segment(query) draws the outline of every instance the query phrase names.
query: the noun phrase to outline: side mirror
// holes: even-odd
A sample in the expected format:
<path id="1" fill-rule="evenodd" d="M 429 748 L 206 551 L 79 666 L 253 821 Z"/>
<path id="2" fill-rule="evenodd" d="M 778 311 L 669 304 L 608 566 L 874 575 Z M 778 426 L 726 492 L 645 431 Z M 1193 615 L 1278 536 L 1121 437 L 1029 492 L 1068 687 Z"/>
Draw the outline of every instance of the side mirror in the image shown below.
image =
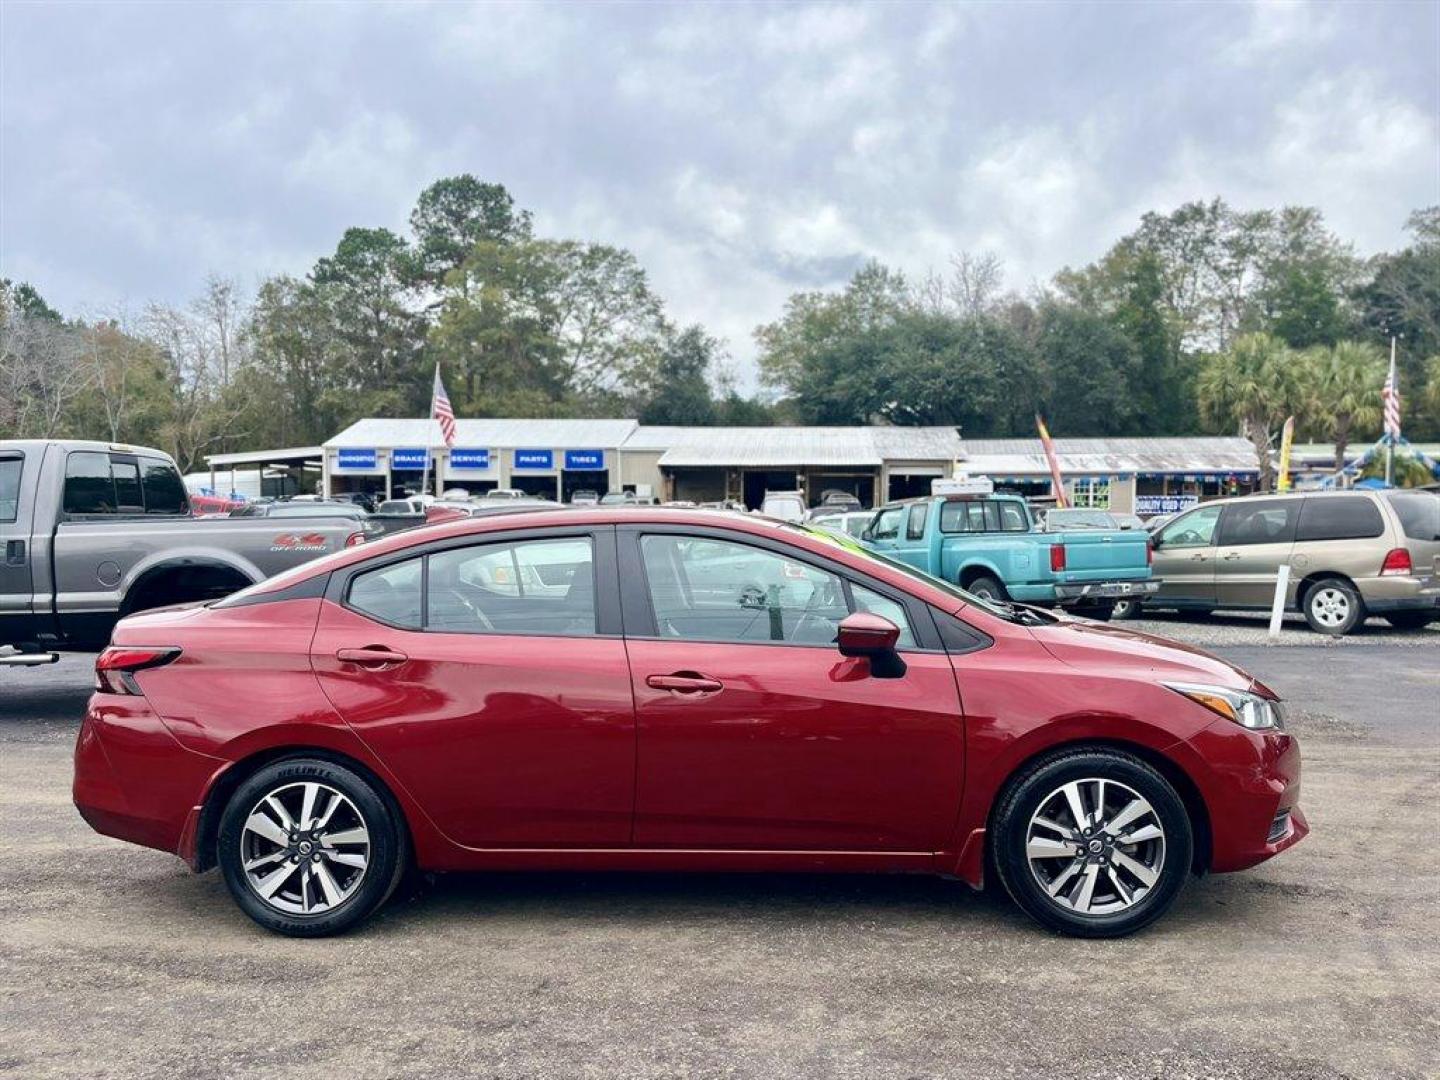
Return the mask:
<path id="1" fill-rule="evenodd" d="M 899 636 L 899 628 L 891 621 L 881 616 L 866 612 L 855 612 L 845 617 L 838 625 L 837 645 L 841 654 L 848 657 L 872 657 L 894 652 Z"/>
<path id="2" fill-rule="evenodd" d="M 860 536 L 861 540 L 866 542 L 873 541 L 874 537 L 873 529 L 867 526 L 862 532 Z"/>

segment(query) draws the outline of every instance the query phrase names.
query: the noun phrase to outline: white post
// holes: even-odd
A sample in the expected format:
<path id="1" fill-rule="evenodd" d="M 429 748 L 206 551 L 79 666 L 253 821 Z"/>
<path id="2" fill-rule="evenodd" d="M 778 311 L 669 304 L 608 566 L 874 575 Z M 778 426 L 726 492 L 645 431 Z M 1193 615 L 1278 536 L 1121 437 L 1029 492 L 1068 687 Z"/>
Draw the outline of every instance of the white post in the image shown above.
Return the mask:
<path id="1" fill-rule="evenodd" d="M 1291 568 L 1288 562 L 1281 564 L 1278 568 L 1276 587 L 1273 599 L 1269 625 L 1268 638 L 1270 645 L 1278 642 L 1287 596 Z"/>

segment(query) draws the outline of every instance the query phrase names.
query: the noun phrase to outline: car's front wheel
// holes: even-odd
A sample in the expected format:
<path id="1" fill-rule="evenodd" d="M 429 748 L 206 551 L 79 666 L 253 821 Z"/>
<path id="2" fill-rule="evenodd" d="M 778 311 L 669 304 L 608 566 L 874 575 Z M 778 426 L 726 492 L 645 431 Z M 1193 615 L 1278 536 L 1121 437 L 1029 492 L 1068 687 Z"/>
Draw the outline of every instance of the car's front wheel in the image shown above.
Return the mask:
<path id="1" fill-rule="evenodd" d="M 1171 906 L 1191 868 L 1193 837 L 1189 816 L 1173 786 L 1151 766 L 1128 753 L 1097 748 L 1058 753 L 1031 766 L 1009 783 L 994 813 L 994 864 L 1008 893 L 1035 921 L 1064 934 L 1083 937 L 1117 937 L 1136 931 L 1160 917 Z"/>
<path id="2" fill-rule="evenodd" d="M 220 821 L 217 858 L 228 889 L 242 910 L 260 925 L 288 936 L 321 936 L 345 932 L 374 913 L 394 891 L 408 863 L 407 834 L 386 799 L 370 780 L 339 763 L 317 758 L 293 758 L 271 763 L 243 782 L 230 799 Z"/>

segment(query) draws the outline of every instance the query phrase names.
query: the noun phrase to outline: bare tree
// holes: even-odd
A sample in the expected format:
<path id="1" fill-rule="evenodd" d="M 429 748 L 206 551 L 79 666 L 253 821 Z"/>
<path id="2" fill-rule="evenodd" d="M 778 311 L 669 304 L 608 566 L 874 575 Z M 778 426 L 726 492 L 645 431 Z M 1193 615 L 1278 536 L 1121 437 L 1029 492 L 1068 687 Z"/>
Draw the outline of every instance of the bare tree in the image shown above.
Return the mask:
<path id="1" fill-rule="evenodd" d="M 951 257 L 951 272 L 946 288 L 949 301 L 963 317 L 974 317 L 989 312 L 999 300 L 1004 283 L 1004 269 L 1002 260 L 992 252 L 973 253 L 961 252 Z"/>
<path id="2" fill-rule="evenodd" d="M 31 314 L 0 299 L 0 431 L 22 436 L 51 437 L 55 435 L 69 403 L 88 388 L 91 372 L 83 362 L 83 351 L 75 331 L 57 320 Z"/>

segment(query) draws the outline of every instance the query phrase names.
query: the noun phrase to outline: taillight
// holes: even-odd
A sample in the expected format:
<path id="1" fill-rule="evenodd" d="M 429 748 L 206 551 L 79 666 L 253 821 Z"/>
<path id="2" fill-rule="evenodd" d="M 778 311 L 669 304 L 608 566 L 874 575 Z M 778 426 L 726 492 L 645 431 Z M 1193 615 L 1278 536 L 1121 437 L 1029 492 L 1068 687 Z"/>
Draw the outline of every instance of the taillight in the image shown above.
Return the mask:
<path id="1" fill-rule="evenodd" d="M 358 546 L 366 542 L 366 537 L 364 532 L 354 532 L 347 537 L 344 543 L 344 547 L 348 548 Z"/>
<path id="2" fill-rule="evenodd" d="M 1409 551 L 1404 548 L 1396 548 L 1389 551 L 1385 556 L 1380 573 L 1382 576 L 1391 575 L 1410 575 L 1414 572 Z"/>
<path id="3" fill-rule="evenodd" d="M 134 672 L 168 664 L 182 653 L 178 647 L 112 646 L 99 653 L 95 663 L 96 680 L 94 688 L 98 691 L 118 694 L 141 695 L 141 690 L 132 677 Z"/>
<path id="4" fill-rule="evenodd" d="M 1050 568 L 1052 572 L 1063 572 L 1066 568 L 1066 554 L 1064 544 L 1052 544 L 1049 549 L 1050 557 Z"/>

